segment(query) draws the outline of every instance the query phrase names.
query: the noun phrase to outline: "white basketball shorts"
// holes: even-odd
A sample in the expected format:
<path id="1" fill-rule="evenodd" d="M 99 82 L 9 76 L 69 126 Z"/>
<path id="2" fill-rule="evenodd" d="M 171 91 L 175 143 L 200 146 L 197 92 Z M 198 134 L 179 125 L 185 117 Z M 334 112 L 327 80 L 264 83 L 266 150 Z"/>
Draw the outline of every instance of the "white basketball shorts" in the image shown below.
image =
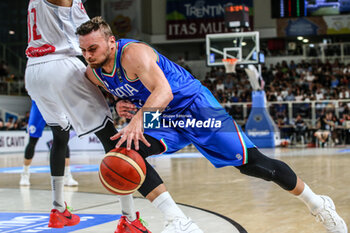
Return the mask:
<path id="1" fill-rule="evenodd" d="M 112 121 L 111 112 L 101 91 L 85 77 L 85 73 L 86 67 L 77 57 L 68 57 L 67 58 L 28 65 L 25 74 L 25 85 L 28 92 L 31 97 L 36 103 L 43 117 L 48 125 L 53 126 L 60 126 L 67 131 L 72 126 L 77 133 L 79 137 L 95 132 L 103 128 L 108 121 Z"/>

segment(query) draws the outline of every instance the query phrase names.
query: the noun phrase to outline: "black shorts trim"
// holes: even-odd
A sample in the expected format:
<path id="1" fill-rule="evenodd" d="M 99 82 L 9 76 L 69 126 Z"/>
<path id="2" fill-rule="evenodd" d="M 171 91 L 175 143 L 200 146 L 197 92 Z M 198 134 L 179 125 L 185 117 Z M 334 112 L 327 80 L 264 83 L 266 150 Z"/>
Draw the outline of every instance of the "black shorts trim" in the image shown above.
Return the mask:
<path id="1" fill-rule="evenodd" d="M 89 131 L 82 134 L 79 134 L 78 137 L 80 138 L 88 134 L 97 132 L 98 131 L 104 128 L 109 121 L 113 123 L 113 120 L 108 116 L 106 116 L 102 124 L 99 126 Z"/>

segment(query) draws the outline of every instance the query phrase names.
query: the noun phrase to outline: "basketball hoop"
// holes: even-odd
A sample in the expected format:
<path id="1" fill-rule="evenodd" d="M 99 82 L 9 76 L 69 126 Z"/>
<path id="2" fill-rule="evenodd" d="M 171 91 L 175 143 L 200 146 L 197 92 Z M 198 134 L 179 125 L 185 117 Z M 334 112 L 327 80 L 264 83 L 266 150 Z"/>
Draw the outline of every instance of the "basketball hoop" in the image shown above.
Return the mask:
<path id="1" fill-rule="evenodd" d="M 236 73 L 236 65 L 238 61 L 238 59 L 236 58 L 228 58 L 226 59 L 222 59 L 223 64 L 224 62 L 225 68 L 226 73 Z"/>

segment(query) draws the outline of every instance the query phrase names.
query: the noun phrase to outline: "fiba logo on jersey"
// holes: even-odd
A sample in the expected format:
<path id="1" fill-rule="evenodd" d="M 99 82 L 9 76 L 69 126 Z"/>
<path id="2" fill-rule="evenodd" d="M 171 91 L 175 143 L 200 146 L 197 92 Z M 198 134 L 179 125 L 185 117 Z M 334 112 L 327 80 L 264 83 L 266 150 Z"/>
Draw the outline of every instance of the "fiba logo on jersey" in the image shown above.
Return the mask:
<path id="1" fill-rule="evenodd" d="M 34 125 L 30 125 L 28 129 L 28 131 L 30 134 L 34 134 L 36 131 L 36 127 Z"/>
<path id="2" fill-rule="evenodd" d="M 158 109 L 156 112 L 146 111 L 143 113 L 144 119 L 144 128 L 149 129 L 161 128 L 160 127 L 160 116 L 161 114 Z"/>

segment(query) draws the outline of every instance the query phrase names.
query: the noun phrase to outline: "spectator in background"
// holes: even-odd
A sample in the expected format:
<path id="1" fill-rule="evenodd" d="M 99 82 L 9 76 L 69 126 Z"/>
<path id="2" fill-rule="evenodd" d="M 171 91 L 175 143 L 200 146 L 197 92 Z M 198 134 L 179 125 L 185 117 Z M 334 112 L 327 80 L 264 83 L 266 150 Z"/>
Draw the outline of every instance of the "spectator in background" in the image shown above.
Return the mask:
<path id="1" fill-rule="evenodd" d="M 339 81 L 334 74 L 333 76 L 332 74 L 331 79 L 331 88 L 335 88 L 338 87 L 339 83 Z"/>
<path id="2" fill-rule="evenodd" d="M 302 101 L 304 98 L 303 93 L 298 87 L 296 91 L 295 101 Z"/>
<path id="3" fill-rule="evenodd" d="M 25 116 L 21 119 L 20 128 L 22 130 L 26 130 L 27 128 L 27 127 L 29 120 L 30 113 L 28 110 L 25 114 Z"/>
<path id="4" fill-rule="evenodd" d="M 292 131 L 291 125 L 288 124 L 288 120 L 287 117 L 280 115 L 278 115 L 277 118 L 276 123 L 279 129 L 280 129 L 281 137 L 282 138 L 289 138 L 289 137 L 291 133 L 291 129 Z"/>
<path id="5" fill-rule="evenodd" d="M 233 74 L 227 74 L 225 79 L 224 82 L 224 88 L 227 89 L 232 89 L 234 84 L 233 79 L 235 78 L 231 75 Z"/>
<path id="6" fill-rule="evenodd" d="M 286 109 L 286 105 L 284 104 L 277 104 L 276 106 L 275 104 L 275 109 L 276 115 L 277 117 L 281 117 L 283 119 L 286 115 L 287 111 Z"/>
<path id="7" fill-rule="evenodd" d="M 6 130 L 13 130 L 15 126 L 15 119 L 13 117 L 9 117 L 7 123 L 6 121 L 5 126 Z"/>
<path id="8" fill-rule="evenodd" d="M 341 120 L 343 128 L 344 143 L 347 144 L 349 144 L 350 142 L 350 113 L 347 111 L 345 114 L 345 110 L 343 116 Z"/>
<path id="9" fill-rule="evenodd" d="M 225 89 L 225 86 L 221 78 L 220 77 L 217 81 L 216 87 L 216 91 L 220 91 L 221 89 L 222 93 Z"/>
<path id="10" fill-rule="evenodd" d="M 332 111 L 327 111 L 326 114 L 322 115 L 319 119 L 317 123 L 318 130 L 314 133 L 314 136 L 319 140 L 321 148 L 322 147 L 324 147 L 331 133 L 331 130 L 333 130 L 335 126 L 335 124 L 333 121 L 333 115 Z"/>
<path id="11" fill-rule="evenodd" d="M 342 130 L 339 126 L 343 125 L 342 124 L 340 120 L 335 114 L 332 114 L 332 121 L 334 124 L 334 125 L 331 129 L 331 135 L 332 139 L 335 144 L 335 145 L 339 145 L 340 143 L 340 135 L 342 134 Z"/>
<path id="12" fill-rule="evenodd" d="M 285 98 L 286 101 L 295 101 L 295 97 L 291 89 L 289 89 L 288 92 L 287 96 Z"/>
<path id="13" fill-rule="evenodd" d="M 324 99 L 324 95 L 321 89 L 319 88 L 317 88 L 315 96 L 316 96 L 316 100 L 323 100 Z"/>
<path id="14" fill-rule="evenodd" d="M 300 114 L 298 114 L 294 122 L 293 128 L 294 126 L 294 131 L 296 134 L 296 141 L 298 142 L 301 137 L 304 136 L 308 128 L 307 125 L 303 119 Z"/>
<path id="15" fill-rule="evenodd" d="M 350 94 L 348 88 L 342 87 L 340 92 L 339 93 L 339 99 L 348 99 L 350 98 Z"/>
<path id="16" fill-rule="evenodd" d="M 292 70 L 296 69 L 297 67 L 294 61 L 295 60 L 291 60 L 290 62 L 289 69 Z"/>

